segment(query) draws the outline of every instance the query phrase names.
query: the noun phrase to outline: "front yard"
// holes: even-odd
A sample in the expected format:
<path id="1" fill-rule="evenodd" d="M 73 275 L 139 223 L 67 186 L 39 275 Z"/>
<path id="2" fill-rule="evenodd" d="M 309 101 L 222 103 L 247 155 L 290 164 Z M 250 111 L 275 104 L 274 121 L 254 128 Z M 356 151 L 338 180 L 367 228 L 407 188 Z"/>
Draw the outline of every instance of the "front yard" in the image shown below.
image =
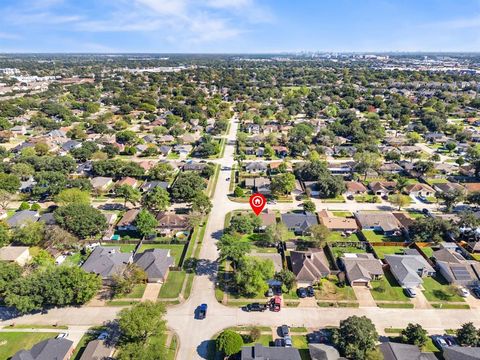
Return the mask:
<path id="1" fill-rule="evenodd" d="M 402 287 L 400 287 L 396 280 L 393 276 L 389 271 L 385 271 L 384 277 L 382 279 L 373 281 L 371 283 L 372 288 L 371 292 L 374 299 L 380 301 L 399 301 L 410 302 L 409 298 L 406 296 Z"/>
<path id="2" fill-rule="evenodd" d="M 355 302 L 356 298 L 355 293 L 351 287 L 346 285 L 342 287 L 338 286 L 338 278 L 332 275 L 325 278 L 321 279 L 320 285 L 316 291 L 315 296 L 317 300 L 354 300 Z"/>
<path id="3" fill-rule="evenodd" d="M 433 302 L 464 302 L 464 300 L 457 292 L 456 287 L 449 285 L 446 281 L 441 275 L 438 275 L 434 277 L 428 277 L 424 278 L 423 286 L 425 290 L 423 292 L 428 301 Z"/>
<path id="4" fill-rule="evenodd" d="M 185 271 L 170 271 L 167 278 L 165 282 L 161 287 L 158 298 L 161 299 L 172 298 L 176 298 L 180 295 L 186 275 Z"/>
<path id="5" fill-rule="evenodd" d="M 8 359 L 12 357 L 15 353 L 23 349 L 30 349 L 34 345 L 39 342 L 50 338 L 54 338 L 59 333 L 55 332 L 40 333 L 42 332 L 35 333 L 23 332 L 2 332 L 0 335 L 0 359 Z"/>

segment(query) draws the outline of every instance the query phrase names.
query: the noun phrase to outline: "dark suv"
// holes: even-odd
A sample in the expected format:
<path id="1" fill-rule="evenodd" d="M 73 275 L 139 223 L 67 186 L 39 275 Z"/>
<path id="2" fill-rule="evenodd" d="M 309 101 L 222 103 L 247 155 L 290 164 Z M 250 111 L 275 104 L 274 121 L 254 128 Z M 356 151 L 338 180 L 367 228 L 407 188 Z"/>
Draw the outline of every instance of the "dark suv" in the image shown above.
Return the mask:
<path id="1" fill-rule="evenodd" d="M 243 307 L 243 310 L 249 312 L 261 312 L 266 311 L 267 307 L 266 304 L 255 303 L 251 303 Z"/>

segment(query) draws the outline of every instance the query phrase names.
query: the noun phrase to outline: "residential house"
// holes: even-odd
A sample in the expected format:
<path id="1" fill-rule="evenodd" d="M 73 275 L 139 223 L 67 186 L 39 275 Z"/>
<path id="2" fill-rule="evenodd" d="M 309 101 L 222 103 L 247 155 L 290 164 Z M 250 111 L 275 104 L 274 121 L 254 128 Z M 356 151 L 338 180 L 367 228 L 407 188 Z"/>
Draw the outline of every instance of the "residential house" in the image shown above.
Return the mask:
<path id="1" fill-rule="evenodd" d="M 95 177 L 91 179 L 90 180 L 90 181 L 94 190 L 101 191 L 106 191 L 113 183 L 113 179 L 109 177 Z"/>
<path id="2" fill-rule="evenodd" d="M 138 187 L 138 180 L 134 178 L 130 177 L 124 177 L 116 183 L 117 188 L 118 187 L 126 185 L 136 188 Z"/>
<path id="3" fill-rule="evenodd" d="M 247 124 L 245 127 L 245 131 L 246 133 L 254 135 L 252 134 L 258 135 L 260 132 L 260 126 L 257 124 L 256 124 L 250 123 L 252 124 Z"/>
<path id="4" fill-rule="evenodd" d="M 81 356 L 79 360 L 107 360 L 112 358 L 115 348 L 106 344 L 104 340 L 93 340 L 88 343 Z"/>
<path id="5" fill-rule="evenodd" d="M 81 267 L 87 272 L 97 274 L 107 283 L 114 275 L 119 275 L 123 273 L 128 264 L 132 262 L 132 253 L 124 253 L 120 252 L 118 247 L 109 247 L 97 246 L 92 252 L 85 262 Z"/>
<path id="6" fill-rule="evenodd" d="M 167 278 L 170 269 L 175 263 L 174 258 L 170 254 L 170 249 L 148 249 L 142 253 L 138 253 L 134 256 L 133 261 L 136 265 L 143 269 L 147 275 L 148 282 L 153 283 L 163 283 Z"/>
<path id="7" fill-rule="evenodd" d="M 437 269 L 447 281 L 450 284 L 465 286 L 480 285 L 480 263 L 472 260 L 467 260 L 457 252 L 451 249 L 444 249 L 446 248 L 435 251 L 433 255 L 436 261 L 436 265 Z"/>
<path id="8" fill-rule="evenodd" d="M 430 352 L 422 352 L 417 345 L 413 345 L 400 343 L 390 342 L 385 342 L 380 345 L 380 350 L 383 355 L 383 360 L 436 360 L 437 358 L 434 353 Z"/>
<path id="9" fill-rule="evenodd" d="M 252 189 L 253 192 L 257 192 L 262 194 L 267 195 L 271 193 L 271 188 L 270 190 L 271 183 L 270 179 L 265 177 L 260 177 L 256 178 L 246 178 L 245 181 L 245 187 L 249 189 Z"/>
<path id="10" fill-rule="evenodd" d="M 336 217 L 331 214 L 328 210 L 321 210 L 318 214 L 319 219 L 320 223 L 326 227 L 331 231 L 353 231 L 351 232 L 357 231 L 358 227 L 356 220 L 352 218 L 340 217 Z"/>
<path id="11" fill-rule="evenodd" d="M 281 164 L 285 164 L 285 167 L 287 172 L 291 172 L 293 169 L 291 164 L 283 161 L 275 161 L 269 163 L 270 173 L 273 174 L 280 172 L 280 168 Z"/>
<path id="12" fill-rule="evenodd" d="M 345 181 L 346 189 L 345 195 L 348 196 L 352 196 L 359 195 L 367 193 L 367 189 L 362 183 L 355 181 L 347 181 L 346 183 Z"/>
<path id="13" fill-rule="evenodd" d="M 292 271 L 295 275 L 298 284 L 311 285 L 317 282 L 322 278 L 330 274 L 329 263 L 322 249 L 311 248 L 306 251 L 291 251 L 290 255 Z"/>
<path id="14" fill-rule="evenodd" d="M 192 152 L 193 147 L 191 146 L 193 145 L 175 145 L 173 149 L 174 152 L 178 153 L 181 157 L 185 157 Z"/>
<path id="15" fill-rule="evenodd" d="M 38 212 L 36 211 L 26 210 L 22 210 L 14 213 L 11 217 L 6 220 L 6 222 L 11 228 L 18 227 L 22 227 L 28 224 L 38 221 L 40 216 Z"/>
<path id="16" fill-rule="evenodd" d="M 166 144 L 173 143 L 175 140 L 174 136 L 170 135 L 163 135 L 158 138 L 158 143 L 162 144 Z"/>
<path id="17" fill-rule="evenodd" d="M 423 278 L 427 276 L 431 276 L 435 275 L 435 271 L 431 265 L 419 254 L 417 255 L 385 255 L 385 261 L 389 266 L 391 272 L 401 286 L 413 288 L 417 287 L 423 283 Z"/>
<path id="18" fill-rule="evenodd" d="M 183 171 L 194 171 L 201 172 L 207 165 L 206 163 L 194 162 L 188 162 L 183 165 Z"/>
<path id="19" fill-rule="evenodd" d="M 399 165 L 395 163 L 384 163 L 379 167 L 378 171 L 381 173 L 386 174 L 397 174 L 402 173 L 404 169 Z"/>
<path id="20" fill-rule="evenodd" d="M 64 153 L 65 154 L 69 152 L 74 149 L 80 148 L 82 145 L 82 143 L 78 141 L 74 140 L 69 140 L 67 141 L 61 145 L 61 149 Z"/>
<path id="21" fill-rule="evenodd" d="M 427 197 L 432 196 L 435 194 L 435 190 L 430 186 L 426 184 L 422 183 L 418 183 L 414 184 L 411 184 L 406 186 L 404 191 L 408 194 L 408 195 L 418 197 Z"/>
<path id="22" fill-rule="evenodd" d="M 333 346 L 321 343 L 311 343 L 308 345 L 309 349 L 310 360 L 338 360 L 345 359 L 340 357 L 338 350 Z"/>
<path id="23" fill-rule="evenodd" d="M 402 228 L 399 222 L 393 214 L 389 212 L 375 212 L 359 211 L 354 214 L 357 222 L 359 226 L 362 230 L 372 230 L 381 232 L 387 235 L 393 235 Z"/>
<path id="24" fill-rule="evenodd" d="M 172 150 L 172 147 L 167 145 L 163 145 L 158 148 L 159 153 L 164 156 L 168 156 Z"/>
<path id="25" fill-rule="evenodd" d="M 273 210 L 269 209 L 266 209 L 259 214 L 259 216 L 262 222 L 261 230 L 263 230 L 267 228 L 268 226 L 275 225 L 276 223 L 276 214 Z"/>
<path id="26" fill-rule="evenodd" d="M 160 235 L 168 236 L 172 235 L 180 231 L 187 231 L 190 227 L 189 220 L 188 216 L 176 214 L 172 212 L 161 212 L 157 215 L 158 227 Z"/>
<path id="27" fill-rule="evenodd" d="M 371 281 L 381 278 L 383 274 L 382 262 L 374 257 L 373 254 L 367 253 L 352 254 L 346 253 L 341 259 L 343 265 L 345 270 L 346 276 L 351 286 L 369 286 Z"/>
<path id="28" fill-rule="evenodd" d="M 252 346 L 246 346 L 242 347 L 241 352 L 241 360 L 302 360 L 300 353 L 298 349 L 291 347 L 266 347 L 261 344 L 256 344 Z"/>
<path id="29" fill-rule="evenodd" d="M 328 163 L 327 165 L 327 169 L 333 174 L 331 175 L 348 176 L 353 172 L 354 163 L 352 162 L 345 162 L 341 163 Z"/>
<path id="30" fill-rule="evenodd" d="M 131 209 L 126 212 L 125 213 L 117 224 L 116 228 L 120 231 L 136 231 L 135 220 L 140 211 L 139 209 Z"/>
<path id="31" fill-rule="evenodd" d="M 480 360 L 480 347 L 463 347 L 454 345 L 456 346 L 448 346 L 443 349 L 443 356 L 444 360 Z"/>
<path id="32" fill-rule="evenodd" d="M 369 187 L 373 194 L 377 195 L 382 197 L 387 196 L 393 193 L 397 184 L 396 183 L 395 181 L 376 181 L 371 183 L 370 182 Z"/>
<path id="33" fill-rule="evenodd" d="M 6 246 L 1 248 L 0 249 L 0 261 L 13 262 L 17 263 L 18 265 L 23 266 L 27 264 L 31 260 L 31 256 L 29 251 L 29 247 L 25 246 Z"/>
<path id="34" fill-rule="evenodd" d="M 474 182 L 476 183 L 464 183 L 463 185 L 468 193 L 480 192 L 480 183 Z"/>
<path id="35" fill-rule="evenodd" d="M 445 192 L 449 192 L 458 191 L 464 193 L 466 192 L 466 190 L 461 184 L 450 182 L 446 182 L 448 183 L 437 183 L 433 185 L 433 188 L 437 191 L 442 193 Z"/>
<path id="36" fill-rule="evenodd" d="M 74 349 L 73 345 L 73 341 L 69 340 L 65 338 L 51 338 L 42 341 L 36 344 L 29 350 L 20 350 L 10 359 L 12 360 L 66 360 L 70 359 L 73 353 Z"/>
<path id="37" fill-rule="evenodd" d="M 150 191 L 157 187 L 159 187 L 165 190 L 169 187 L 169 186 L 168 182 L 162 181 L 147 181 L 142 184 L 139 189 L 140 189 L 140 191 L 145 193 Z"/>
<path id="38" fill-rule="evenodd" d="M 320 197 L 321 194 L 320 187 L 317 181 L 304 181 L 303 184 L 304 190 L 305 188 L 305 193 L 310 197 L 316 198 Z"/>
<path id="39" fill-rule="evenodd" d="M 280 157 L 286 157 L 288 155 L 289 151 L 287 147 L 285 146 L 273 146 L 273 150 L 274 150 L 276 155 Z"/>
<path id="40" fill-rule="evenodd" d="M 311 226 L 318 224 L 318 220 L 316 215 L 311 213 L 290 213 L 282 214 L 281 217 L 282 221 L 290 231 L 292 231 L 297 235 L 305 235 L 309 234 L 309 230 Z"/>
<path id="41" fill-rule="evenodd" d="M 246 171 L 249 173 L 259 173 L 266 172 L 268 168 L 266 163 L 260 162 L 249 162 L 245 167 Z"/>

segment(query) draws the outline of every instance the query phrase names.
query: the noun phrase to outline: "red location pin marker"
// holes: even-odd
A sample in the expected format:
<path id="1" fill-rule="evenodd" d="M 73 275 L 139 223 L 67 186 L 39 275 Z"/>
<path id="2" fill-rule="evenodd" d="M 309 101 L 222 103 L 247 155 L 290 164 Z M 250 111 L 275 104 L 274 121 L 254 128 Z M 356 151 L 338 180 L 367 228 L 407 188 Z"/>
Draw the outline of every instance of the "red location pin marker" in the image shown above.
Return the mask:
<path id="1" fill-rule="evenodd" d="M 249 200 L 250 205 L 255 214 L 258 216 L 265 206 L 267 201 L 265 197 L 261 194 L 260 193 L 256 193 L 252 195 L 251 196 Z"/>

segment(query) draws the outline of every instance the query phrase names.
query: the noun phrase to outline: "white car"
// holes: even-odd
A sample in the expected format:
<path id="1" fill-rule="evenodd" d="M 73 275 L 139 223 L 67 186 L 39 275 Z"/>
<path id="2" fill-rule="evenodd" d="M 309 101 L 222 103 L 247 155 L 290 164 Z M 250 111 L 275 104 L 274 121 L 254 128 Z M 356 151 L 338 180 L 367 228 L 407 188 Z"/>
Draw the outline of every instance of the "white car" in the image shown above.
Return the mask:
<path id="1" fill-rule="evenodd" d="M 406 288 L 405 291 L 409 297 L 413 298 L 416 297 L 417 294 L 414 288 Z"/>
<path id="2" fill-rule="evenodd" d="M 467 297 L 471 294 L 470 293 L 466 288 L 461 287 L 460 289 L 459 287 L 459 295 L 463 297 Z"/>
<path id="3" fill-rule="evenodd" d="M 101 332 L 97 338 L 97 340 L 103 340 L 107 339 L 108 335 L 108 332 Z"/>
<path id="4" fill-rule="evenodd" d="M 57 335 L 56 338 L 57 339 L 66 338 L 68 337 L 68 333 L 61 333 Z"/>

